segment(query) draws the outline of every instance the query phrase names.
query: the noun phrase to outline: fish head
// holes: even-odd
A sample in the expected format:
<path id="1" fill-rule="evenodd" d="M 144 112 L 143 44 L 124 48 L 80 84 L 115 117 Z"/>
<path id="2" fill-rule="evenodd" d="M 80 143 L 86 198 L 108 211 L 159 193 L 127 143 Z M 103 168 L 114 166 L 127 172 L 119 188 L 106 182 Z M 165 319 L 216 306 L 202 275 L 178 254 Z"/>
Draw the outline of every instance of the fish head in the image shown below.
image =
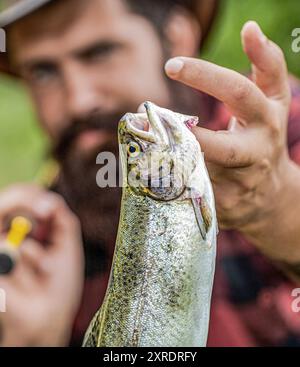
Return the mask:
<path id="1" fill-rule="evenodd" d="M 167 201 L 177 199 L 183 195 L 187 188 L 189 180 L 201 156 L 201 151 L 200 146 L 195 137 L 189 129 L 198 123 L 197 117 L 183 115 L 157 106 L 153 103 L 149 102 L 144 102 L 146 113 L 128 113 L 120 120 L 118 132 L 124 182 L 123 186 L 129 186 L 136 194 L 149 196 L 153 199 Z"/>

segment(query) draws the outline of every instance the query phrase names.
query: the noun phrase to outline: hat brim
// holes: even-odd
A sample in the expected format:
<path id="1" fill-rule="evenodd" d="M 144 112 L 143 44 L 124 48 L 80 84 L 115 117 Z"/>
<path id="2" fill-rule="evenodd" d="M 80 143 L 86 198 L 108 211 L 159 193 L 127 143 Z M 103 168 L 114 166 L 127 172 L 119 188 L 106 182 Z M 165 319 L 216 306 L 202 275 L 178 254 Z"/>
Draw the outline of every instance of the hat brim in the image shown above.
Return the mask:
<path id="1" fill-rule="evenodd" d="M 0 13 L 0 28 L 4 28 L 10 25 L 20 19 L 31 13 L 47 3 L 51 1 L 52 0 L 23 0 L 17 2 Z"/>
<path id="2" fill-rule="evenodd" d="M 199 46 L 199 50 L 201 49 L 211 29 L 218 10 L 219 0 L 194 0 L 193 4 L 191 9 L 199 21 L 201 25 L 202 31 L 202 36 L 201 43 Z M 39 8 L 53 0 L 24 0 L 13 5 L 6 10 L 0 13 L 0 28 L 4 28 L 4 29 L 24 17 L 39 9 Z M 0 72 L 11 74 L 16 76 L 16 74 L 10 69 L 8 61 L 8 56 L 7 52 L 5 53 L 0 53 Z"/>

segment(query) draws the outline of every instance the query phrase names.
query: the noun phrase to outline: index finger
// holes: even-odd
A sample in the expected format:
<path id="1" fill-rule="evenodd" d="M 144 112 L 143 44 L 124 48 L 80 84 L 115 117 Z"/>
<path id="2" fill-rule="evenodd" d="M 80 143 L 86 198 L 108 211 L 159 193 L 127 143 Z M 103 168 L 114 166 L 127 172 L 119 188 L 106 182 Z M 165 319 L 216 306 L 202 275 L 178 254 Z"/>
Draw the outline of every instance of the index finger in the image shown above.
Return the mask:
<path id="1" fill-rule="evenodd" d="M 169 77 L 200 91 L 202 91 L 218 99 L 227 105 L 231 112 L 238 118 L 247 122 L 265 120 L 266 113 L 268 112 L 268 104 L 267 98 L 264 94 L 254 83 L 244 76 L 234 71 L 214 64 L 203 60 L 185 57 L 176 57 L 168 61 L 165 66 L 165 71 Z"/>

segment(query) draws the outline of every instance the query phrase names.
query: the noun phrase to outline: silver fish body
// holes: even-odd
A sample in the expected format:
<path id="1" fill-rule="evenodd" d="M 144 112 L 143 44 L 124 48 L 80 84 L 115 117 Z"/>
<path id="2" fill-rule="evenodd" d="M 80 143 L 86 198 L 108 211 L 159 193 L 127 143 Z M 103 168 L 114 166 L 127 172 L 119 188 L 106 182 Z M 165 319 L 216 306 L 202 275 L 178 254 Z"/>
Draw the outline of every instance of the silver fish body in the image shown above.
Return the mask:
<path id="1" fill-rule="evenodd" d="M 119 136 L 121 157 L 125 174 L 118 234 L 110 279 L 102 307 L 95 316 L 86 334 L 84 346 L 115 347 L 193 347 L 206 345 L 209 321 L 211 295 L 213 283 L 215 263 L 217 226 L 212 188 L 209 179 L 199 145 L 187 126 L 196 121 L 189 117 L 172 113 L 147 102 L 147 115 L 135 117 L 140 121 L 134 125 L 135 115 L 126 116 L 120 123 Z M 160 174 L 164 170 L 164 177 L 159 177 L 145 166 L 145 154 L 160 152 L 154 157 L 154 162 L 172 162 L 168 169 L 159 169 Z M 137 173 L 139 184 L 130 185 L 129 174 L 130 169 Z M 138 155 L 132 154 L 134 149 L 128 149 L 128 145 L 136 147 L 136 143 L 142 148 Z M 171 176 L 170 185 L 163 185 L 166 175 Z M 173 168 L 176 164 L 180 167 L 178 178 Z M 155 179 L 149 185 L 149 176 Z M 182 165 L 185 156 L 189 161 Z M 142 131 L 137 131 L 138 126 Z"/>

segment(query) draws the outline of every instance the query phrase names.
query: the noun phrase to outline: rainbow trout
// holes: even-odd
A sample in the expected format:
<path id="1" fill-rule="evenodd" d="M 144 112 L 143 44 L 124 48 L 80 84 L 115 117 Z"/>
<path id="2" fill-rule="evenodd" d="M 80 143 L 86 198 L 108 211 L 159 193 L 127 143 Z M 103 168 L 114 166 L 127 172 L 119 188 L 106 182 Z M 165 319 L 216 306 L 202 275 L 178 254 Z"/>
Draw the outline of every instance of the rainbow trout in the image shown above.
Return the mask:
<path id="1" fill-rule="evenodd" d="M 120 153 L 123 175 L 123 189 L 119 227 L 110 278 L 103 304 L 91 323 L 85 337 L 83 346 L 116 347 L 193 347 L 206 345 L 210 312 L 210 305 L 215 265 L 217 224 L 212 186 L 205 165 L 199 144 L 190 130 L 198 122 L 197 118 L 183 115 L 158 107 L 152 103 L 145 102 L 146 113 L 138 114 L 127 113 L 121 120 L 118 129 Z"/>

